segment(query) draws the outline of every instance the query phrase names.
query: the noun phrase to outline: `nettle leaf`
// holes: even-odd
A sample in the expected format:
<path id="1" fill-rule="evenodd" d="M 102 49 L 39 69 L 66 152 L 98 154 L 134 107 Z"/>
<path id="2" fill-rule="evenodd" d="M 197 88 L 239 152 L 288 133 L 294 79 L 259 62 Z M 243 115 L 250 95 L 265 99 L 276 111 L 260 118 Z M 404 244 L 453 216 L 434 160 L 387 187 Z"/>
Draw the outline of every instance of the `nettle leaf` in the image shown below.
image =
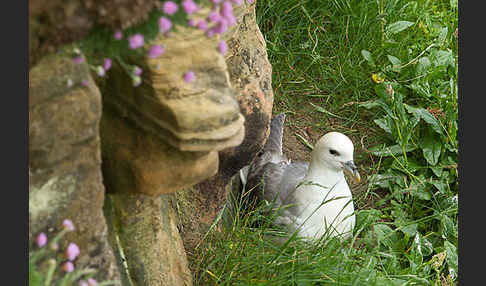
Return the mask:
<path id="1" fill-rule="evenodd" d="M 435 50 L 430 53 L 432 63 L 436 66 L 442 66 L 446 67 L 450 65 L 450 66 L 454 66 L 455 60 L 452 51 L 448 50 Z"/>
<path id="2" fill-rule="evenodd" d="M 436 176 L 440 178 L 442 175 L 444 171 L 444 167 L 442 166 L 431 166 L 429 167 Z"/>
<path id="3" fill-rule="evenodd" d="M 427 71 L 431 66 L 432 65 L 430 60 L 428 57 L 424 56 L 419 59 L 417 64 L 416 71 L 418 75 L 422 75 L 427 73 Z"/>
<path id="4" fill-rule="evenodd" d="M 398 236 L 397 233 L 388 226 L 384 224 L 375 224 L 373 230 L 374 228 L 374 233 L 378 243 L 382 244 L 390 248 L 392 248 L 394 243 L 398 240 Z"/>
<path id="5" fill-rule="evenodd" d="M 391 55 L 387 55 L 388 60 L 390 61 L 392 65 L 392 69 L 391 70 L 395 72 L 400 72 L 401 68 L 401 64 L 402 64 L 400 60 L 396 57 Z"/>
<path id="6" fill-rule="evenodd" d="M 428 81 L 416 81 L 411 84 L 407 86 L 418 94 L 418 95 L 426 97 L 431 97 L 432 95 L 431 89 L 430 85 Z"/>
<path id="7" fill-rule="evenodd" d="M 443 45 L 447 37 L 448 33 L 448 29 L 447 27 L 443 27 L 440 32 L 438 39 L 439 44 L 442 45 Z"/>
<path id="8" fill-rule="evenodd" d="M 423 152 L 424 157 L 430 165 L 435 166 L 438 162 L 442 149 L 442 142 L 435 137 L 431 135 L 429 135 L 422 139 L 421 143 L 421 147 Z"/>
<path id="9" fill-rule="evenodd" d="M 373 155 L 386 157 L 389 156 L 395 155 L 399 155 L 403 154 L 403 150 L 401 146 L 397 144 L 396 145 L 388 146 L 380 145 L 372 147 L 369 149 L 372 153 Z M 410 145 L 405 146 L 405 152 L 409 152 L 414 150 L 418 147 Z"/>
<path id="10" fill-rule="evenodd" d="M 423 200 L 429 200 L 433 197 L 432 196 L 426 185 L 421 183 L 417 180 L 413 180 L 410 184 L 408 190 L 409 191 L 411 195 Z"/>
<path id="11" fill-rule="evenodd" d="M 421 237 L 422 252 L 424 257 L 428 256 L 432 254 L 434 250 L 433 245 L 426 237 Z"/>
<path id="12" fill-rule="evenodd" d="M 361 53 L 363 57 L 372 68 L 376 67 L 375 63 L 372 57 L 370 52 L 366 50 L 361 50 Z"/>
<path id="13" fill-rule="evenodd" d="M 388 35 L 395 34 L 405 30 L 415 24 L 414 22 L 406 21 L 398 21 L 388 25 L 385 29 L 385 33 Z"/>
<path id="14" fill-rule="evenodd" d="M 446 260 L 449 267 L 449 272 L 453 279 L 457 278 L 458 268 L 458 260 L 457 249 L 454 244 L 450 243 L 449 241 L 445 240 L 444 242 L 444 246 L 446 254 Z"/>
<path id="15" fill-rule="evenodd" d="M 372 175 L 368 177 L 369 186 L 370 188 L 379 187 L 387 189 L 389 189 L 393 186 L 391 185 L 395 183 L 399 180 L 403 180 L 402 179 L 403 176 L 400 176 L 395 174 L 390 173 L 386 174 L 378 174 Z"/>
<path id="16" fill-rule="evenodd" d="M 441 235 L 443 239 L 454 239 L 456 236 L 457 238 L 456 232 L 456 228 L 453 221 L 449 216 L 445 215 L 441 215 Z"/>
<path id="17" fill-rule="evenodd" d="M 383 117 L 385 118 L 376 119 L 374 120 L 375 124 L 376 124 L 386 132 L 390 134 L 393 134 L 392 131 L 394 127 L 389 117 Z"/>
<path id="18" fill-rule="evenodd" d="M 405 104 L 403 104 L 409 113 L 413 114 L 413 115 L 422 119 L 431 126 L 434 131 L 440 134 L 443 134 L 442 129 L 438 120 L 426 109 L 422 108 L 418 108 Z"/>
<path id="19" fill-rule="evenodd" d="M 444 194 L 446 194 L 448 189 L 448 184 L 445 182 L 441 180 L 431 180 L 431 182 L 430 183 L 440 192 Z"/>
<path id="20" fill-rule="evenodd" d="M 419 266 L 421 266 L 423 259 L 422 246 L 421 241 L 420 234 L 417 233 L 414 238 L 412 245 L 410 249 L 410 254 L 408 258 L 409 258 L 411 270 L 415 272 Z"/>

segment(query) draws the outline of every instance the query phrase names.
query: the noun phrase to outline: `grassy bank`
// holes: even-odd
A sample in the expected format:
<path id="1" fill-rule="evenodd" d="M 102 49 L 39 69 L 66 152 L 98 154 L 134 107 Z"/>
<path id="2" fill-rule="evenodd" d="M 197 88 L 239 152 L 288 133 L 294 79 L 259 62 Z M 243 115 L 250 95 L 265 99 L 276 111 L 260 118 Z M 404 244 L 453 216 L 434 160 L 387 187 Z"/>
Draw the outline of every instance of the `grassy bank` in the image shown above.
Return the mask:
<path id="1" fill-rule="evenodd" d="M 457 1 L 426 1 L 374 0 L 354 1 L 334 0 L 328 1 L 262 0 L 257 3 L 258 23 L 266 40 L 269 59 L 273 67 L 273 85 L 275 96 L 274 113 L 287 112 L 286 135 L 283 142 L 312 142 L 330 129 L 340 131 L 354 139 L 356 150 L 356 161 L 365 180 L 362 185 L 352 186 L 357 208 L 357 224 L 354 237 L 346 242 L 324 239 L 315 243 L 306 243 L 272 227 L 272 217 L 265 212 L 266 206 L 261 205 L 249 209 L 241 204 L 242 213 L 234 218 L 234 224 L 224 228 L 221 232 L 211 231 L 190 260 L 197 272 L 195 282 L 200 285 L 454 285 L 457 280 L 457 202 L 458 198 L 457 157 Z"/>

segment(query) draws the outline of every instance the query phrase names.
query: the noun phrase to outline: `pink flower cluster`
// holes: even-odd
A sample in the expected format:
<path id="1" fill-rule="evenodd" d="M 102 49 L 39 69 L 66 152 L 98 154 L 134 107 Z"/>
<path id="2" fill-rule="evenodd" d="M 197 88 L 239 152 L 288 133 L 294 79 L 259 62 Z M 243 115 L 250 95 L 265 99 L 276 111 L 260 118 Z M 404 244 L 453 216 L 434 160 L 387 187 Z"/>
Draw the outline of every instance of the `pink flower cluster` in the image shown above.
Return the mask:
<path id="1" fill-rule="evenodd" d="M 243 4 L 243 0 L 211 0 L 212 5 L 212 9 L 205 19 L 197 21 L 189 17 L 188 26 L 204 31 L 207 37 L 211 38 L 217 35 L 223 35 L 228 29 L 236 24 L 236 18 L 233 11 L 233 5 L 239 6 Z M 190 16 L 199 11 L 200 9 L 199 5 L 192 0 L 182 0 L 180 6 L 172 0 L 163 1 L 161 9 L 165 15 L 160 17 L 158 21 L 159 30 L 160 34 L 169 35 L 173 25 L 172 21 L 169 17 L 177 13 L 180 7 L 184 13 Z M 137 49 L 144 46 L 145 43 L 143 35 L 137 33 L 128 37 L 129 47 L 132 49 Z M 160 56 L 164 53 L 164 46 L 159 45 L 152 45 L 148 50 L 147 56 L 150 58 L 156 58 Z M 142 70 L 135 66 L 130 75 L 134 86 L 140 85 L 142 81 L 140 77 Z M 218 52 L 223 55 L 227 52 L 228 46 L 224 40 L 219 40 L 217 47 Z M 195 73 L 189 69 L 183 76 L 184 82 L 189 83 L 195 80 Z M 105 71 L 111 66 L 111 61 L 107 63 L 105 58 L 105 65 L 97 70 L 99 75 L 103 76 Z M 121 30 L 115 30 L 113 37 L 117 40 L 123 39 L 123 34 Z M 246 0 L 248 4 L 254 3 L 254 0 Z"/>
<path id="2" fill-rule="evenodd" d="M 61 267 L 62 270 L 68 273 L 73 272 L 75 268 L 73 262 L 80 253 L 80 249 L 75 243 L 71 242 L 65 250 L 64 254 L 67 260 L 67 261 L 62 264 Z M 47 236 L 43 231 L 35 238 L 35 242 L 39 248 L 43 247 L 47 244 L 48 240 Z M 64 231 L 70 232 L 75 230 L 74 225 L 70 219 L 65 219 L 62 223 L 62 227 Z M 58 250 L 58 244 L 56 243 L 56 239 L 50 244 L 50 249 L 56 251 Z"/>

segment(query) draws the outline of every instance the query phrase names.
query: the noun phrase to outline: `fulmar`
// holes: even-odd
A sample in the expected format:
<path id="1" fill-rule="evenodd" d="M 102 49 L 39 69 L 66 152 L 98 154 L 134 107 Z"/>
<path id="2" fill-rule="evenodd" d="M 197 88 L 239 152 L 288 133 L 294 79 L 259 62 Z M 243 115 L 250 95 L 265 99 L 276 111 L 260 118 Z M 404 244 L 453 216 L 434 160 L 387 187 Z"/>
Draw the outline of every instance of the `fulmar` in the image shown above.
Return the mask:
<path id="1" fill-rule="evenodd" d="M 274 202 L 276 207 L 282 207 L 276 223 L 287 226 L 291 231 L 298 230 L 298 236 L 305 238 L 319 238 L 326 233 L 329 237 L 338 236 L 345 238 L 351 236 L 355 223 L 354 208 L 351 191 L 344 177 L 343 170 L 348 172 L 359 183 L 360 177 L 353 160 L 353 142 L 345 135 L 338 132 L 330 132 L 321 137 L 312 149 L 310 162 L 297 161 L 293 162 L 282 153 L 283 124 L 285 119 L 285 114 L 276 115 L 271 121 L 269 138 L 261 151 L 248 167 L 240 172 L 240 177 L 245 184 L 247 190 L 252 189 L 258 199 Z"/>

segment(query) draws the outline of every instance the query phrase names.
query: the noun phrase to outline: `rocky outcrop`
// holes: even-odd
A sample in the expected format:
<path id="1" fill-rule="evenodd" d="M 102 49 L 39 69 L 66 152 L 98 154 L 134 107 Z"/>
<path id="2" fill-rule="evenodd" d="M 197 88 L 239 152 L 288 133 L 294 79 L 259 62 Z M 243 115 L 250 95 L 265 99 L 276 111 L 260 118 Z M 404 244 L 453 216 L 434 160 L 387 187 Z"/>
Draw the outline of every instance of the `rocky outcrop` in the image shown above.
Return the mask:
<path id="1" fill-rule="evenodd" d="M 233 26 L 224 36 L 229 48 L 225 56 L 225 60 L 228 68 L 231 85 L 236 91 L 236 96 L 241 112 L 245 118 L 245 137 L 240 145 L 219 152 L 220 163 L 218 173 L 209 179 L 197 184 L 188 195 L 196 211 L 186 214 L 194 219 L 188 219 L 184 229 L 183 239 L 189 248 L 194 242 L 194 232 L 198 232 L 201 225 L 210 225 L 214 220 L 226 201 L 231 186 L 228 185 L 232 177 L 240 169 L 249 163 L 265 143 L 269 132 L 269 123 L 272 115 L 273 95 L 271 76 L 272 68 L 267 58 L 266 45 L 262 35 L 256 23 L 255 4 L 249 4 L 245 1 L 244 5 L 234 8 L 234 12 L 237 19 L 237 25 Z"/>
<path id="2" fill-rule="evenodd" d="M 217 41 L 207 38 L 201 30 L 179 27 L 169 38 L 161 35 L 149 44 L 153 45 L 163 43 L 165 51 L 160 57 L 144 59 L 135 63 L 143 67 L 144 82 L 135 88 L 129 76 L 121 66 L 113 65 L 109 78 L 103 86 L 103 115 L 101 123 L 101 132 L 104 176 L 111 203 L 111 219 L 117 243 L 117 255 L 125 254 L 127 279 L 138 285 L 191 285 L 184 248 L 175 223 L 172 206 L 167 204 L 167 194 L 189 187 L 216 174 L 219 166 L 218 151 L 239 145 L 242 141 L 245 133 L 244 118 L 241 114 L 235 91 L 231 86 L 226 64 L 223 57 L 217 52 Z M 194 72 L 194 81 L 184 81 L 184 74 L 189 71 Z"/>
<path id="3" fill-rule="evenodd" d="M 106 209 L 107 219 L 111 221 L 110 235 L 111 243 L 116 247 L 120 271 L 125 285 L 192 285 L 192 276 L 188 268 L 185 250 L 176 225 L 176 216 L 168 195 L 155 196 L 149 196 L 141 194 L 128 194 L 108 195 Z"/>
<path id="4" fill-rule="evenodd" d="M 90 75 L 87 64 L 74 64 L 70 58 L 60 55 L 55 55 L 44 58 L 37 66 L 32 68 L 29 75 L 29 239 L 43 230 L 51 237 L 58 231 L 64 218 L 71 219 L 76 227 L 76 231 L 66 234 L 63 247 L 70 241 L 75 242 L 82 252 L 76 261 L 76 267 L 91 267 L 99 270 L 95 277 L 99 280 L 118 279 L 119 275 L 113 254 L 107 240 L 107 228 L 102 209 L 105 195 L 102 181 L 99 127 L 101 112 L 101 95 Z"/>
<path id="5" fill-rule="evenodd" d="M 163 43 L 166 48 L 163 55 L 154 59 L 148 57 L 136 64 L 144 67 L 144 81 L 141 86 L 133 87 L 129 75 L 120 67 L 114 66 L 109 78 L 103 88 L 103 101 L 104 111 L 101 126 L 104 172 L 108 191 L 121 192 L 141 193 L 153 196 L 172 192 L 197 183 L 215 174 L 218 169 L 218 160 L 217 151 L 240 144 L 244 135 L 244 120 L 235 97 L 236 93 L 231 87 L 225 61 L 216 49 L 217 42 L 207 38 L 202 31 L 178 27 L 178 32 L 167 38 L 160 36 L 150 44 Z M 195 79 L 191 83 L 184 82 L 183 77 L 187 71 L 194 71 Z"/>

